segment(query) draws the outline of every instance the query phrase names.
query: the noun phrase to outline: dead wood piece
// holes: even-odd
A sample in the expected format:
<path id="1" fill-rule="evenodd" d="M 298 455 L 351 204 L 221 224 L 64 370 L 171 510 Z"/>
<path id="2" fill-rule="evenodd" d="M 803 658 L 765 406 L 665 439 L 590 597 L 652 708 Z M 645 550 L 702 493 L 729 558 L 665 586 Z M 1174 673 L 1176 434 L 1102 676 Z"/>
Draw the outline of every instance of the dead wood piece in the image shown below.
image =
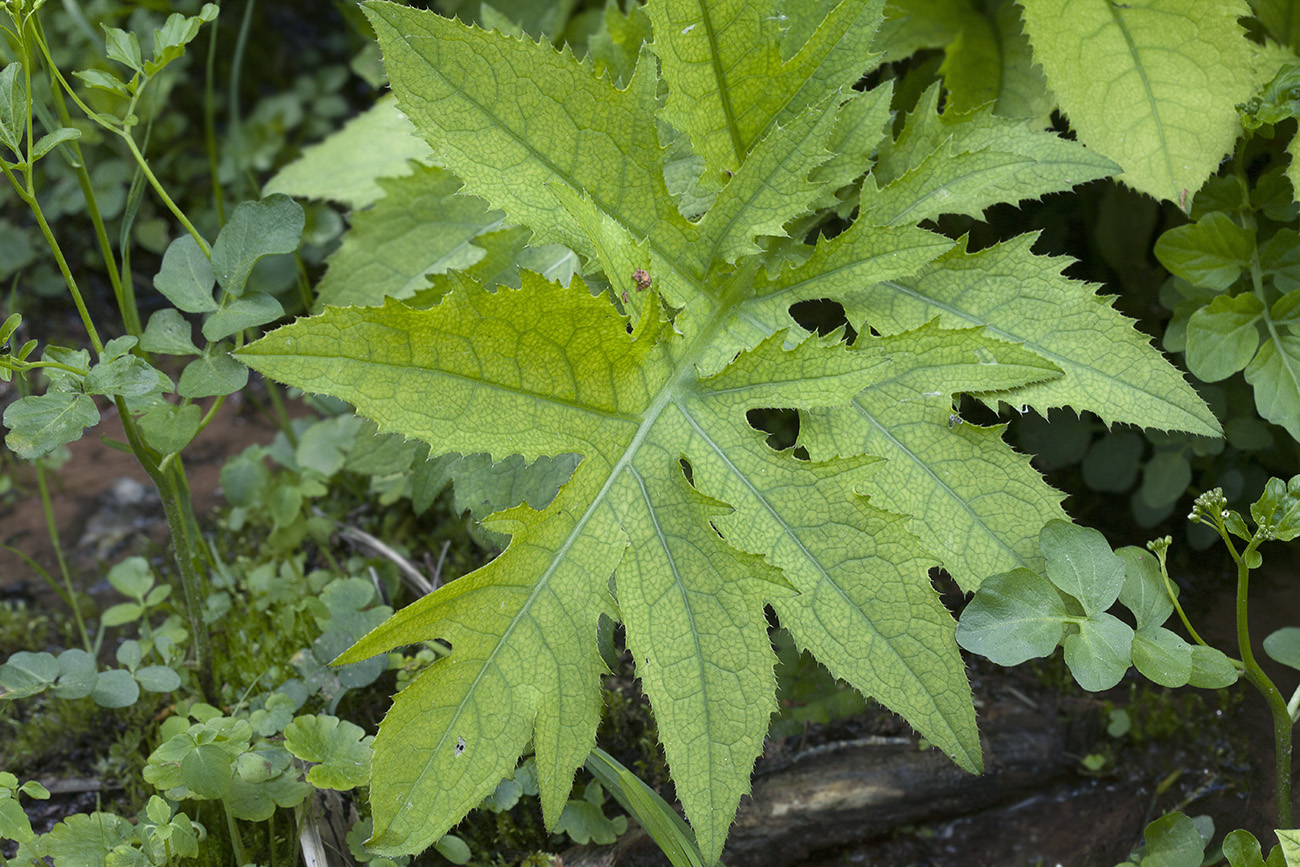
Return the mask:
<path id="1" fill-rule="evenodd" d="M 986 726 L 983 738 L 986 773 L 980 776 L 968 775 L 937 750 L 922 750 L 908 738 L 870 738 L 825 745 L 798 756 L 783 767 L 756 776 L 752 796 L 742 802 L 722 860 L 733 867 L 783 867 L 804 861 L 812 851 L 848 846 L 885 834 L 904 825 L 935 822 L 984 810 L 996 804 L 1049 786 L 1071 767 L 1060 728 L 1038 714 L 1013 714 Z M 669 863 L 639 828 L 609 847 L 578 847 L 563 855 L 565 867 L 658 867 Z"/>

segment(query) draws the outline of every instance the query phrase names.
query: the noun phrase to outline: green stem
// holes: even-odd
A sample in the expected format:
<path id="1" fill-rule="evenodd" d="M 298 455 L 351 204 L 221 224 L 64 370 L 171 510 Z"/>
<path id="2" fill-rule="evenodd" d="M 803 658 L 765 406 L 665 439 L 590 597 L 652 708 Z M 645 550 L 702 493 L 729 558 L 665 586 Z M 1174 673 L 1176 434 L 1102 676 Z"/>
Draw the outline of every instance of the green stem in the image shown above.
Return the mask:
<path id="1" fill-rule="evenodd" d="M 218 150 L 215 121 L 215 97 L 214 93 L 216 48 L 219 28 L 214 24 L 210 29 L 210 36 L 205 68 L 205 98 L 204 111 L 205 141 L 214 202 L 218 217 L 219 225 L 224 226 L 226 220 L 224 206 L 224 196 L 220 183 Z"/>
<path id="2" fill-rule="evenodd" d="M 166 206 L 194 239 L 204 254 L 210 258 L 211 249 L 206 241 L 182 211 L 171 198 L 150 168 L 144 156 L 140 151 L 129 131 L 115 129 L 127 145 L 135 159 L 156 193 Z"/>
<path id="3" fill-rule="evenodd" d="M 0 162 L 0 168 L 9 180 L 18 194 L 28 206 L 36 218 L 43 236 L 54 255 L 60 272 L 64 279 L 97 356 L 102 352 L 103 346 L 80 291 L 59 245 L 46 219 L 35 195 L 19 185 L 7 166 Z"/>
<path id="4" fill-rule="evenodd" d="M 101 253 L 127 333 L 139 337 L 143 331 L 134 295 L 134 287 L 122 280 L 97 202 L 88 170 L 78 141 L 74 139 L 67 143 L 75 155 L 77 177 L 90 216 Z M 62 90 L 55 75 L 51 69 L 50 88 L 60 122 L 66 127 L 73 126 Z M 42 43 L 46 40 L 38 18 L 35 23 L 35 34 Z M 43 53 L 49 63 L 48 54 Z"/>
<path id="5" fill-rule="evenodd" d="M 67 594 L 65 598 L 69 601 L 85 649 L 89 652 L 92 646 L 85 624 L 78 605 L 69 570 L 63 552 L 59 533 L 53 510 L 44 468 L 44 461 L 38 457 L 34 462 L 39 493 L 46 522 L 47 529 Z"/>
<path id="6" fill-rule="evenodd" d="M 268 378 L 264 378 L 268 395 L 272 403 L 281 429 L 292 447 L 297 448 L 298 439 L 280 392 L 278 384 Z"/>
<path id="7" fill-rule="evenodd" d="M 1237 639 L 1245 676 L 1265 698 L 1273 718 L 1275 746 L 1276 804 L 1278 829 L 1291 829 L 1294 824 L 1291 801 L 1292 723 L 1286 700 L 1276 686 L 1259 667 L 1251 647 L 1247 614 L 1249 571 L 1246 560 L 1259 542 L 1252 540 L 1240 557 L 1229 540 L 1229 550 L 1237 566 L 1236 623 Z"/>
<path id="8" fill-rule="evenodd" d="M 221 802 L 233 851 L 238 865 L 243 865 L 248 863 L 240 835 L 234 818 L 229 805 L 224 798 Z"/>
<path id="9" fill-rule="evenodd" d="M 1165 558 L 1163 554 L 1157 557 L 1166 593 L 1190 637 L 1200 646 L 1209 647 L 1207 643 L 1202 639 L 1192 625 L 1180 603 L 1174 589 L 1173 583 L 1168 574 Z"/>
<path id="10" fill-rule="evenodd" d="M 207 702 L 215 704 L 219 700 L 212 675 L 210 637 L 202 616 L 202 603 L 204 596 L 202 541 L 193 513 L 190 493 L 182 462 L 177 458 L 155 477 L 172 537 L 174 556 L 179 570 L 187 617 L 194 643 L 200 686 Z"/>

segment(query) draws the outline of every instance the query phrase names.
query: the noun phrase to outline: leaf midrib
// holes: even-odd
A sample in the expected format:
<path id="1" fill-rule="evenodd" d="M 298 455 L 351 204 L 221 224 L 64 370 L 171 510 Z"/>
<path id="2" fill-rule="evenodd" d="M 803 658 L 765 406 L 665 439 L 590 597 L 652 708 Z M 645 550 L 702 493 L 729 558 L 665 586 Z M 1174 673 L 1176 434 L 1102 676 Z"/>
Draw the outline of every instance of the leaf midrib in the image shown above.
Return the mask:
<path id="1" fill-rule="evenodd" d="M 886 287 L 920 303 L 948 313 L 973 325 L 983 327 L 988 334 L 1022 345 L 1057 365 L 1067 376 L 1069 369 L 1084 369 L 1098 376 L 1104 376 L 1100 371 L 1044 347 L 1039 343 L 1011 333 L 976 316 L 909 288 L 896 281 L 878 281 L 876 285 Z M 1108 383 L 1151 398 L 1174 410 L 1179 415 L 1194 419 L 1201 424 L 1205 424 L 1204 420 L 1162 396 L 1135 386 L 1121 379 L 1105 376 Z"/>
<path id="2" fill-rule="evenodd" d="M 1135 69 L 1139 76 L 1144 94 L 1150 109 L 1151 116 L 1155 123 L 1156 131 L 1169 183 L 1176 185 L 1175 172 L 1162 118 L 1159 112 L 1159 103 L 1155 95 L 1145 68 L 1141 61 L 1140 52 L 1131 32 L 1119 11 L 1120 4 L 1113 2 L 1106 2 L 1106 6 L 1110 13 L 1126 44 Z"/>
<path id="3" fill-rule="evenodd" d="M 730 459 L 725 451 L 714 441 L 681 403 L 674 404 L 696 433 L 763 507 L 786 535 L 795 542 L 801 554 L 815 566 L 816 570 L 822 577 L 822 583 L 829 585 L 847 606 L 862 613 L 862 619 L 872 631 L 909 673 L 915 683 L 924 683 L 910 663 L 877 628 L 862 610 L 830 576 L 819 560 L 804 544 L 801 538 L 753 484 L 747 475 Z M 955 736 L 956 732 L 948 723 L 947 716 L 937 703 L 929 690 L 922 690 L 934 711 Z"/>
<path id="4" fill-rule="evenodd" d="M 555 176 L 580 195 L 585 195 L 600 212 L 608 217 L 631 237 L 644 237 L 642 232 L 631 229 L 619 212 L 615 212 L 605 201 L 564 172 L 550 159 L 536 150 L 528 141 L 522 138 L 497 115 L 457 86 L 442 73 L 437 65 L 426 60 L 426 64 L 431 73 L 439 78 L 449 90 L 491 121 L 494 128 L 506 134 L 549 170 Z M 649 232 L 644 238 L 651 250 L 681 278 L 699 293 L 700 297 L 711 299 L 708 293 L 701 291 L 702 279 L 697 280 L 678 265 L 682 258 L 678 253 L 665 252 L 655 232 Z M 384 22 L 396 32 L 411 53 L 423 60 L 424 56 L 414 48 L 405 32 L 399 31 L 390 22 Z M 660 210 L 656 201 L 657 223 L 662 223 L 667 212 Z M 415 90 L 409 89 L 410 95 L 417 98 Z M 677 212 L 673 210 L 668 213 L 667 219 Z M 430 33 L 430 37 L 437 41 L 437 36 Z M 657 165 L 662 169 L 662 161 Z"/>

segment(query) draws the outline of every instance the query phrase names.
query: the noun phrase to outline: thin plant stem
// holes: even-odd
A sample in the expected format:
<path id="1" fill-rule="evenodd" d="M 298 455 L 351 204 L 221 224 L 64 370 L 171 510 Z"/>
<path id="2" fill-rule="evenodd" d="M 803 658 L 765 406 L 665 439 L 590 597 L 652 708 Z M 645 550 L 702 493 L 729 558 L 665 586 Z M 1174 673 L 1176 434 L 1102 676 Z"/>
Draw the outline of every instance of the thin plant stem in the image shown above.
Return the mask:
<path id="1" fill-rule="evenodd" d="M 68 599 L 85 649 L 89 652 L 92 646 L 84 621 L 76 601 L 76 595 L 72 585 L 71 575 L 63 553 L 60 536 L 54 514 L 45 473 L 43 459 L 37 458 L 34 462 L 38 487 L 48 533 L 66 590 Z"/>
<path id="2" fill-rule="evenodd" d="M 211 247 L 202 236 L 179 207 L 175 203 L 154 174 L 147 161 L 128 131 L 115 130 L 126 143 L 133 156 L 158 196 L 166 207 L 194 239 L 206 257 L 211 257 Z"/>
<path id="3" fill-rule="evenodd" d="M 264 378 L 267 393 L 273 405 L 275 413 L 281 429 L 292 447 L 297 448 L 298 440 L 296 433 L 293 428 L 292 422 L 280 392 L 279 384 Z"/>
<path id="4" fill-rule="evenodd" d="M 229 90 L 229 133 L 234 141 L 235 175 L 241 187 L 245 180 L 243 169 L 244 163 L 244 140 L 243 142 L 240 96 L 240 81 L 245 50 L 256 0 L 246 0 L 232 60 Z"/>
<path id="5" fill-rule="evenodd" d="M 17 183 L 17 179 L 13 176 L 8 167 L 0 162 L 0 169 L 10 181 L 16 192 L 28 206 L 36 218 L 42 234 L 55 257 L 59 270 L 65 281 L 96 355 L 102 353 L 103 345 L 79 289 L 64 255 L 52 231 L 34 194 Z"/>
<path id="6" fill-rule="evenodd" d="M 74 139 L 67 143 L 75 157 L 75 168 L 78 180 L 92 223 L 100 250 L 127 333 L 139 337 L 143 332 L 132 285 L 124 283 L 115 261 L 115 256 L 101 215 L 85 160 L 78 141 Z M 60 122 L 66 127 L 73 126 L 62 90 L 52 70 L 50 76 L 50 89 Z M 37 38 L 44 43 L 45 37 L 39 19 L 35 19 L 34 25 Z"/>
<path id="7" fill-rule="evenodd" d="M 205 67 L 204 118 L 205 146 L 207 153 L 214 205 L 217 213 L 219 225 L 224 226 L 226 220 L 224 202 L 224 194 L 221 188 L 215 116 L 216 112 L 215 97 L 215 62 L 219 27 L 214 24 L 210 29 L 208 51 Z"/>
<path id="8" fill-rule="evenodd" d="M 1251 646 L 1247 610 L 1247 604 L 1250 570 L 1246 560 L 1255 550 L 1259 540 L 1252 540 L 1239 556 L 1221 521 L 1218 528 L 1237 567 L 1236 628 L 1239 651 L 1246 679 L 1263 695 L 1273 717 L 1275 748 L 1275 779 L 1277 827 L 1284 830 L 1294 827 L 1291 799 L 1292 731 L 1292 721 L 1286 700 L 1273 682 L 1258 665 Z"/>

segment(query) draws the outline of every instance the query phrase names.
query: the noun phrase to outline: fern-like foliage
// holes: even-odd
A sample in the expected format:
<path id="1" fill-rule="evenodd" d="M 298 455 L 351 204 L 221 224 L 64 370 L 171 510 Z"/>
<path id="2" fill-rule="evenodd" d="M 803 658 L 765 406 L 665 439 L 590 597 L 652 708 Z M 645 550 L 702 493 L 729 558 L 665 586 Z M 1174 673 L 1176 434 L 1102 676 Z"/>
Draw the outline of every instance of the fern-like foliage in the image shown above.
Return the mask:
<path id="1" fill-rule="evenodd" d="M 544 510 L 523 504 L 485 522 L 512 540 L 498 559 L 400 611 L 340 658 L 352 662 L 403 644 L 443 638 L 453 649 L 397 697 L 376 738 L 371 791 L 375 851 L 402 854 L 427 847 L 493 790 L 532 742 L 546 821 L 557 822 L 576 770 L 591 750 L 601 708 L 597 623 L 601 613 L 620 620 L 655 715 L 679 796 L 707 860 L 718 857 L 774 708 L 773 660 L 764 606 L 833 673 L 897 712 L 968 771 L 982 767 L 974 711 L 951 621 L 930 584 L 929 569 L 944 565 L 969 589 L 993 572 L 1041 566 L 1036 539 L 1045 522 L 1062 517 L 1058 497 L 994 429 L 955 423 L 952 399 L 960 391 L 1041 410 L 1067 404 L 1117 421 L 1217 435 L 1217 421 L 1178 375 L 1092 287 L 1062 277 L 1062 261 L 1035 256 L 1026 237 L 974 253 L 914 224 L 943 213 L 977 214 L 996 201 L 1020 201 L 1113 173 L 1118 167 L 1073 143 L 980 108 L 938 112 L 934 93 L 921 100 L 895 140 L 888 135 L 890 87 L 859 92 L 852 86 L 879 61 L 870 48 L 883 0 L 842 0 L 818 26 L 783 32 L 775 0 L 651 0 L 652 42 L 628 42 L 645 25 L 639 9 L 592 44 L 593 59 L 384 2 L 367 4 L 402 111 L 469 192 L 533 233 L 532 244 L 563 244 L 583 258 L 585 275 L 564 286 L 526 272 L 518 289 L 459 276 L 443 282 L 438 305 L 420 310 L 390 298 L 380 307 L 334 307 L 276 331 L 238 354 L 251 367 L 301 388 L 346 398 L 382 427 L 430 443 L 432 453 L 582 457 L 573 475 Z M 823 297 L 841 303 L 860 334 L 852 344 L 802 331 L 790 306 Z M 747 418 L 762 407 L 799 410 L 803 451 L 772 449 Z M 811 245 L 786 233 L 858 198 L 861 214 L 844 232 Z M 370 288 L 336 286 L 337 297 L 365 297 Z"/>

